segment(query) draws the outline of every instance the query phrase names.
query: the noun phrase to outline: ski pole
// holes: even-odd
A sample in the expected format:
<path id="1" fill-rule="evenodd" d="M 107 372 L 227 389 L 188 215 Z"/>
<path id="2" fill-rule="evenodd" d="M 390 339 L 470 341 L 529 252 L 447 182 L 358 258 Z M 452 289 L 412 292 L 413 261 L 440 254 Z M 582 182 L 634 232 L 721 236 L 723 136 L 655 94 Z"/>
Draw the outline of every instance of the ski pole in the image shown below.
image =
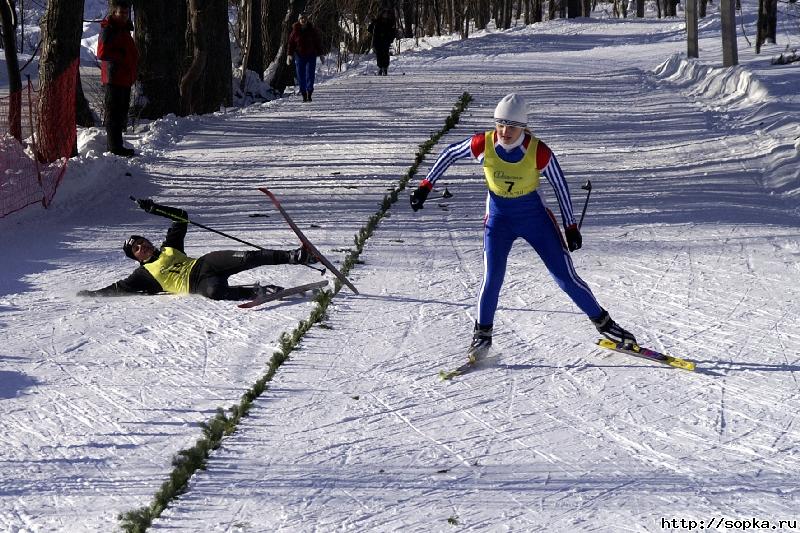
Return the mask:
<path id="1" fill-rule="evenodd" d="M 578 228 L 580 229 L 586 213 L 588 205 L 589 199 L 592 189 L 592 184 L 590 180 L 587 180 L 585 184 L 581 188 L 587 191 L 587 194 L 580 219 L 578 224 Z"/>
<path id="2" fill-rule="evenodd" d="M 214 233 L 260 250 L 265 250 L 265 248 L 228 234 L 193 221 L 187 218 L 185 219 L 176 218 L 155 208 L 152 212 L 156 214 L 170 218 L 179 222 L 185 222 Z M 307 267 L 319 272 L 324 276 L 326 269 L 319 269 L 307 264 L 303 265 Z M 134 196 L 130 196 L 131 200 L 138 203 L 138 201 Z"/>

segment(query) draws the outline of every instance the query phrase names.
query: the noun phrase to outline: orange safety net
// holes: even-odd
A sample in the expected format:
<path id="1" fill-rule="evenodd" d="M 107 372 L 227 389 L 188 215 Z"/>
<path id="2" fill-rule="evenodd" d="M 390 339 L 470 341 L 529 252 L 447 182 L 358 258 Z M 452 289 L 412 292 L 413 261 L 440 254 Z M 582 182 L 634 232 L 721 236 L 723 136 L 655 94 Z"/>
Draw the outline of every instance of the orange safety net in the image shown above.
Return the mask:
<path id="1" fill-rule="evenodd" d="M 0 99 L 0 218 L 36 203 L 41 203 L 45 208 L 50 204 L 66 171 L 68 161 L 76 142 L 75 109 L 78 60 L 75 60 L 56 80 L 41 91 L 35 93 L 29 80 L 27 87 Z"/>

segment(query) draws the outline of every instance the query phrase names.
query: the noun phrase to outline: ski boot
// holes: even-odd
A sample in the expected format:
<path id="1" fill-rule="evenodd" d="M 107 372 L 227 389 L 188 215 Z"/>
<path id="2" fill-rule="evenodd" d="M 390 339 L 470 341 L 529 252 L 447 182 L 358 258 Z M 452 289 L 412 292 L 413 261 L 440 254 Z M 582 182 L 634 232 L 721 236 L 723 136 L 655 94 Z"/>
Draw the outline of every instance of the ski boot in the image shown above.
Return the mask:
<path id="1" fill-rule="evenodd" d="M 467 356 L 471 364 L 477 363 L 480 359 L 485 357 L 489 350 L 492 344 L 492 325 L 486 326 L 480 326 L 476 320 L 474 328 L 472 341 L 467 353 Z"/>
<path id="2" fill-rule="evenodd" d="M 256 285 L 254 299 L 274 294 L 283 290 L 284 290 L 284 287 L 268 284 L 270 285 L 262 285 Z"/>

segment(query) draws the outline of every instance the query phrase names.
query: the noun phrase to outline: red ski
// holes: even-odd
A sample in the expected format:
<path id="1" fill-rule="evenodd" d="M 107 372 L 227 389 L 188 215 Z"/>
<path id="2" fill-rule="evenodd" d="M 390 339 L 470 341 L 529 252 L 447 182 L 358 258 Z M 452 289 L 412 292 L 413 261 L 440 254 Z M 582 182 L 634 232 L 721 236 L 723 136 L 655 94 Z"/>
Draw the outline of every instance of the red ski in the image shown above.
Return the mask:
<path id="1" fill-rule="evenodd" d="M 274 205 L 282 215 L 291 228 L 296 234 L 304 246 L 326 267 L 344 284 L 350 288 L 357 296 L 359 293 L 355 286 L 335 267 L 331 263 L 308 239 L 298 227 L 282 206 L 275 195 L 266 188 L 263 187 L 258 189 L 266 194 L 271 200 Z"/>

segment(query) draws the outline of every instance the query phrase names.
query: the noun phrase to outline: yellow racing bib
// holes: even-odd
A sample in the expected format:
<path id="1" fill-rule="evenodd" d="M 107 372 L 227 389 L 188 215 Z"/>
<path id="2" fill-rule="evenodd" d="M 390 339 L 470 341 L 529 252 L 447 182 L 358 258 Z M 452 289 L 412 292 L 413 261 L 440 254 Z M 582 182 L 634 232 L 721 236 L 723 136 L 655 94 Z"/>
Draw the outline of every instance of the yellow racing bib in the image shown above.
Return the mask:
<path id="1" fill-rule="evenodd" d="M 513 198 L 529 194 L 539 187 L 540 175 L 536 161 L 536 154 L 539 140 L 533 136 L 524 157 L 518 163 L 510 163 L 503 160 L 497 155 L 494 145 L 494 130 L 485 133 L 485 145 L 483 167 L 488 188 L 500 197 Z"/>
<path id="2" fill-rule="evenodd" d="M 189 257 L 177 249 L 170 247 L 163 247 L 157 260 L 144 265 L 145 269 L 155 278 L 166 292 L 180 294 L 185 294 L 189 293 L 189 278 L 190 272 L 197 260 Z"/>

